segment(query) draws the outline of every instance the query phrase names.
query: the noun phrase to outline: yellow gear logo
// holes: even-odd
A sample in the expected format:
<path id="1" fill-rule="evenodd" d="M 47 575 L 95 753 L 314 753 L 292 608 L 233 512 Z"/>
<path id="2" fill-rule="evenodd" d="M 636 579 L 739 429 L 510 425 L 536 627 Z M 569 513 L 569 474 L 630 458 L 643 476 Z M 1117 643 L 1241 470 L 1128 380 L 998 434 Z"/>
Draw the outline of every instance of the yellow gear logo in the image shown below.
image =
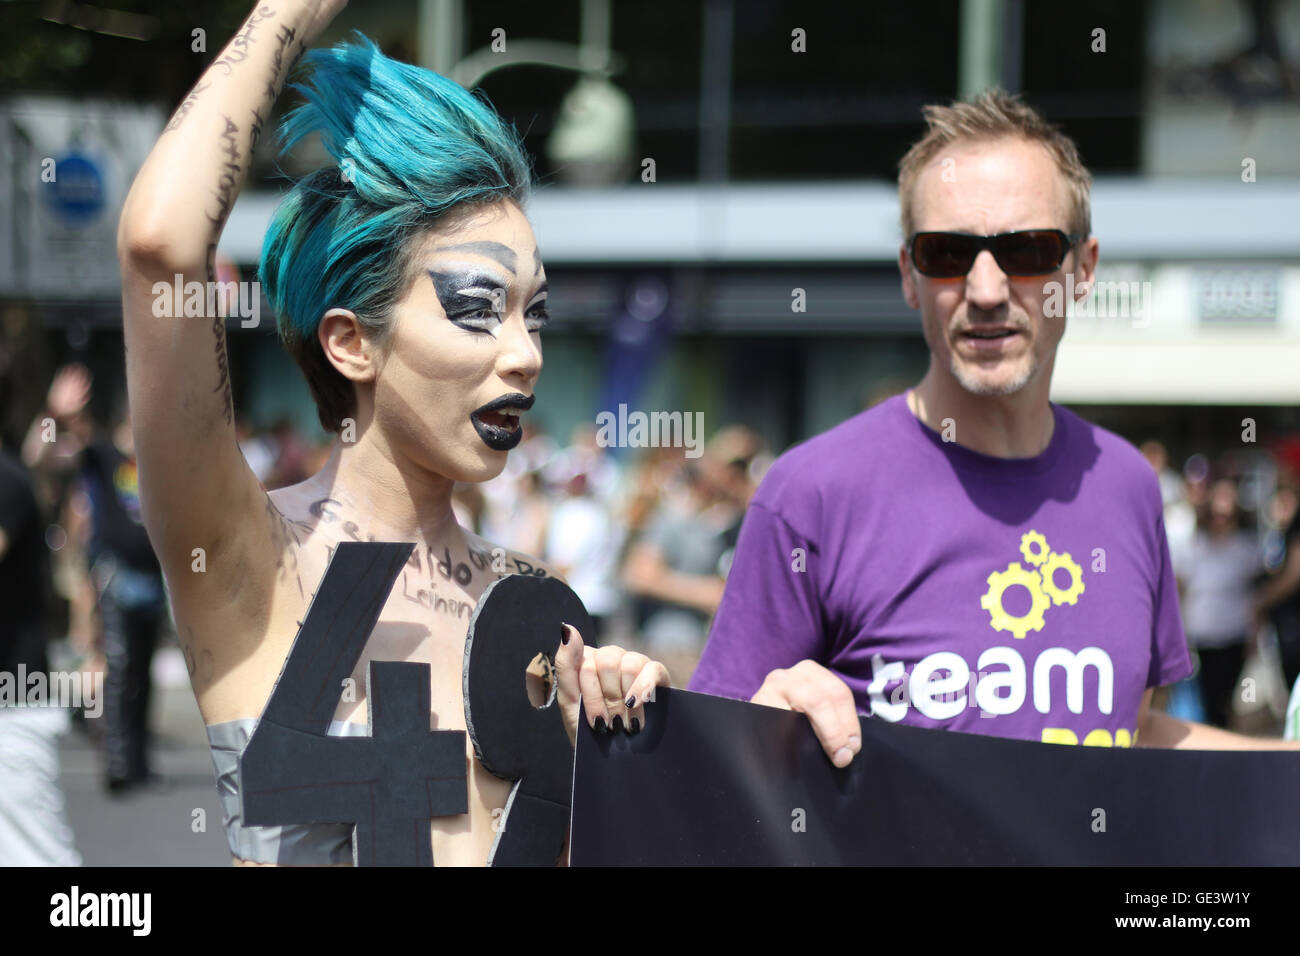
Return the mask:
<path id="1" fill-rule="evenodd" d="M 1035 530 L 1031 530 L 1021 537 L 1020 550 L 1025 560 L 1029 563 L 1036 566 L 1042 565 L 1051 552 L 1045 536 Z"/>
<path id="2" fill-rule="evenodd" d="M 1024 639 L 1029 630 L 1040 631 L 1045 624 L 1044 613 L 1050 605 L 1049 599 L 1042 589 L 1039 574 L 1016 563 L 1010 563 L 1005 571 L 993 571 L 988 577 L 989 590 L 981 599 L 981 606 L 990 613 L 991 625 L 994 629 L 1010 631 L 1017 639 Z M 1032 607 L 1022 616 L 1008 614 L 1003 605 L 1003 597 L 1007 589 L 1017 585 L 1024 586 L 1030 593 Z"/>
<path id="3" fill-rule="evenodd" d="M 1050 606 L 1065 604 L 1074 605 L 1085 590 L 1082 568 L 1074 561 L 1068 552 L 1056 553 L 1051 550 L 1044 535 L 1032 529 L 1021 536 L 1020 550 L 1025 561 L 1036 568 L 1026 568 L 1018 563 L 1010 563 L 1004 571 L 994 571 L 987 578 L 988 590 L 981 598 L 981 605 L 990 615 L 990 625 L 996 630 L 1010 631 L 1016 639 L 1024 639 L 1029 631 L 1041 631 L 1045 624 L 1044 614 Z M 1024 615 L 1012 615 L 1006 611 L 1003 601 L 1006 590 L 1017 585 L 1025 587 L 1030 594 L 1030 609 Z M 1057 586 L 1055 575 L 1060 570 L 1067 572 L 1071 580 L 1067 589 Z"/>
<path id="4" fill-rule="evenodd" d="M 1074 561 L 1068 552 L 1050 554 L 1040 569 L 1043 590 L 1055 605 L 1065 604 L 1074 605 L 1085 589 L 1082 568 Z M 1071 585 L 1064 590 L 1055 585 L 1054 572 L 1060 569 L 1067 571 L 1071 577 Z"/>

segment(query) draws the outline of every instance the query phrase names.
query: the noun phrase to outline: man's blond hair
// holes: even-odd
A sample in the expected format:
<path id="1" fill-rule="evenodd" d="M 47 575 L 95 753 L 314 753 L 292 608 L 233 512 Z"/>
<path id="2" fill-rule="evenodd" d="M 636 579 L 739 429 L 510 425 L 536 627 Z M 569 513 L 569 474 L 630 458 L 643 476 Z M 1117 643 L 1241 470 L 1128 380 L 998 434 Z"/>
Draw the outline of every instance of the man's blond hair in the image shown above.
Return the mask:
<path id="1" fill-rule="evenodd" d="M 1090 234 L 1090 197 L 1091 175 L 1083 164 L 1073 141 L 1018 97 L 994 87 L 971 100 L 954 102 L 951 106 L 930 105 L 923 108 L 927 129 L 923 137 L 912 146 L 899 163 L 899 197 L 902 227 L 906 238 L 914 233 L 913 199 L 917 177 L 944 148 L 956 142 L 985 142 L 1003 139 L 1020 139 L 1042 145 L 1052 156 L 1067 185 L 1070 205 L 1065 231 L 1082 237 Z"/>

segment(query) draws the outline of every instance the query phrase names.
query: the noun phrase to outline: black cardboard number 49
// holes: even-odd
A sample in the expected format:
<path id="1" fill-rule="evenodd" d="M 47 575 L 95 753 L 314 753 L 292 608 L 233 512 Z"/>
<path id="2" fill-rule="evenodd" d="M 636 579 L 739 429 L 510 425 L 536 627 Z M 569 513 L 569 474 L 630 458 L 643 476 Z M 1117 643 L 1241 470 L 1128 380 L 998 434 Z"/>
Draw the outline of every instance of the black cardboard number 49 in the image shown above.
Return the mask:
<path id="1" fill-rule="evenodd" d="M 429 664 L 372 661 L 367 674 L 370 737 L 332 737 L 327 732 L 345 680 L 352 672 L 413 545 L 343 541 L 335 551 L 265 709 L 240 759 L 242 818 L 247 826 L 338 823 L 354 825 L 353 854 L 356 865 L 433 865 L 429 819 L 468 812 L 463 731 L 430 731 Z M 557 704 L 535 709 L 528 700 L 524 670 L 538 652 L 553 658 L 563 620 L 590 635 L 590 620 L 577 595 L 555 579 L 513 575 L 490 584 L 471 619 L 463 672 L 466 722 L 479 759 L 492 773 L 515 781 L 503 814 L 493 823 L 497 833 L 488 863 L 495 865 L 553 865 L 561 853 L 568 822 L 573 754 Z"/>

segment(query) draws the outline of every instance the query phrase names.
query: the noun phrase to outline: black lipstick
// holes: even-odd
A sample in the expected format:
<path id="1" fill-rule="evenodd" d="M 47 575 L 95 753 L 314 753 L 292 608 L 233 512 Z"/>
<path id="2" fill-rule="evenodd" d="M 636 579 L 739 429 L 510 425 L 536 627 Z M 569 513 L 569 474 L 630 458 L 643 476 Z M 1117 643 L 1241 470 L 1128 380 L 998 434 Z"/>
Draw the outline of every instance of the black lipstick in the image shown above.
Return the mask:
<path id="1" fill-rule="evenodd" d="M 478 408 L 470 414 L 471 421 L 483 442 L 491 449 L 501 451 L 508 451 L 517 446 L 522 438 L 522 427 L 515 416 L 513 427 L 507 421 L 500 424 L 485 421 L 483 416 L 489 414 L 499 419 L 504 411 L 525 412 L 532 408 L 536 397 L 519 393 L 510 393 L 502 396 Z"/>

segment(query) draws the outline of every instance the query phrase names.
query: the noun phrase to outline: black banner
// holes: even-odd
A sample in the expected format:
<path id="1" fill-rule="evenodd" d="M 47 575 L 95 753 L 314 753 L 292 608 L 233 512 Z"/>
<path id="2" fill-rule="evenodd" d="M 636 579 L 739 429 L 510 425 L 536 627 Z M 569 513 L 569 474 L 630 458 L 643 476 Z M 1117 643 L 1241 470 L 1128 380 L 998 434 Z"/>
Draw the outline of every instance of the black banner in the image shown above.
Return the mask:
<path id="1" fill-rule="evenodd" d="M 1005 865 L 1212 866 L 1300 864 L 1300 753 L 1259 751 L 1185 751 L 1067 746 L 914 728 L 863 717 L 863 748 L 847 769 L 833 768 L 802 714 L 679 690 L 660 689 L 642 734 L 603 736 L 581 724 L 575 764 L 571 861 L 573 865 Z"/>

